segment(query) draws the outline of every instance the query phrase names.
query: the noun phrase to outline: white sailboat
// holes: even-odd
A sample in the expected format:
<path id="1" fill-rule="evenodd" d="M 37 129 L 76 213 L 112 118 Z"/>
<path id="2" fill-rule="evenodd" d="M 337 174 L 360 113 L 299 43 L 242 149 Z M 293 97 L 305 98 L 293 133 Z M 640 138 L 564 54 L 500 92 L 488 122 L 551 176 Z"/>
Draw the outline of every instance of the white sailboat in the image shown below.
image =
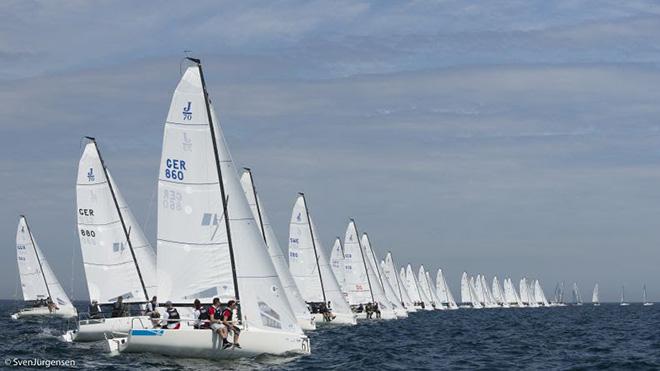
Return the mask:
<path id="1" fill-rule="evenodd" d="M 436 276 L 436 293 L 441 304 L 442 305 L 446 305 L 447 309 L 454 310 L 459 308 L 455 301 L 450 289 L 447 284 L 446 280 L 442 271 L 442 269 L 438 269 Z"/>
<path id="2" fill-rule="evenodd" d="M 540 306 L 536 299 L 536 293 L 535 295 L 536 288 L 533 280 L 528 280 L 530 281 L 525 280 L 528 286 L 527 292 L 529 305 L 531 307 L 536 307 Z"/>
<path id="3" fill-rule="evenodd" d="M 18 264 L 23 299 L 27 302 L 31 302 L 31 306 L 22 309 L 11 315 L 11 319 L 16 319 L 36 317 L 48 317 L 69 318 L 77 316 L 77 311 L 66 294 L 39 248 L 24 216 L 20 216 L 16 237 L 17 264 Z M 52 299 L 51 309 L 45 303 Z"/>
<path id="4" fill-rule="evenodd" d="M 76 185 L 77 205 L 77 223 L 82 257 L 90 300 L 98 302 L 105 314 L 96 318 L 80 317 L 76 329 L 67 331 L 62 338 L 66 341 L 97 341 L 116 336 L 126 336 L 132 328 L 144 325 L 151 327 L 150 319 L 142 313 L 134 313 L 130 316 L 110 318 L 107 312 L 120 296 L 125 304 L 141 305 L 142 310 L 156 292 L 156 255 L 119 190 L 115 181 L 104 162 L 95 139 L 88 137 L 89 141 L 86 145 L 79 162 Z"/>
<path id="5" fill-rule="evenodd" d="M 345 278 L 344 256 L 343 247 L 340 238 L 336 236 L 333 246 L 331 250 L 330 261 L 333 272 L 342 292 L 344 292 Z"/>
<path id="6" fill-rule="evenodd" d="M 380 284 L 375 272 L 368 261 L 368 253 L 361 243 L 355 222 L 351 219 L 347 228 L 344 241 L 344 245 L 346 288 L 350 304 L 355 311 L 359 311 L 360 306 L 364 309 L 368 303 L 378 303 L 382 319 L 396 319 L 396 315 L 393 310 L 391 305 L 385 296 L 384 290 Z M 366 318 L 366 313 L 363 311 L 358 313 L 358 319 L 362 318 Z"/>
<path id="7" fill-rule="evenodd" d="M 577 283 L 575 282 L 574 281 L 573 288 L 573 294 L 575 305 L 580 306 L 582 305 L 582 300 Z"/>
<path id="8" fill-rule="evenodd" d="M 422 284 L 419 280 L 417 276 L 413 272 L 412 267 L 409 263 L 406 268 L 406 275 L 411 286 L 417 291 L 417 295 L 419 298 L 419 305 L 421 305 L 422 309 L 430 311 L 435 309 L 431 306 L 431 301 L 428 297 L 425 292 L 422 288 Z"/>
<path id="9" fill-rule="evenodd" d="M 493 277 L 492 286 L 492 293 L 495 300 L 497 304 L 502 306 L 503 307 L 508 308 L 510 304 L 506 301 L 504 297 L 504 293 L 502 288 L 496 275 Z"/>
<path id="10" fill-rule="evenodd" d="M 486 307 L 486 297 L 482 284 L 481 274 L 478 274 L 475 279 L 471 277 L 471 283 L 473 284 L 476 297 L 479 302 Z"/>
<path id="11" fill-rule="evenodd" d="M 305 197 L 303 193 L 299 193 L 293 208 L 290 221 L 289 238 L 289 267 L 291 274 L 305 301 L 309 305 L 318 325 L 328 323 L 350 325 L 356 324 L 356 318 L 345 298 L 333 273 L 320 241 L 315 225 L 309 211 Z M 331 321 L 324 319 L 322 308 L 326 306 L 330 309 L 335 318 Z"/>
<path id="12" fill-rule="evenodd" d="M 470 292 L 469 281 L 467 272 L 464 271 L 461 276 L 460 295 L 461 293 L 461 307 L 472 307 L 472 297 Z"/>
<path id="13" fill-rule="evenodd" d="M 625 288 L 622 284 L 621 291 L 620 306 L 629 306 L 630 304 L 625 301 Z"/>
<path id="14" fill-rule="evenodd" d="M 437 295 L 436 289 L 436 285 L 434 285 L 429 272 L 427 271 L 425 272 L 426 276 L 426 280 L 429 286 L 429 290 L 431 294 L 432 299 L 435 304 L 435 309 L 442 310 L 444 310 L 448 308 L 444 305 L 442 303 Z"/>
<path id="15" fill-rule="evenodd" d="M 524 303 L 521 300 L 517 292 L 516 291 L 511 279 L 507 277 L 504 280 L 504 297 L 509 306 L 524 307 Z"/>
<path id="16" fill-rule="evenodd" d="M 643 287 L 643 302 L 642 300 L 643 306 L 651 306 L 655 303 L 651 302 L 649 302 L 647 296 L 646 284 L 644 284 Z"/>
<path id="17" fill-rule="evenodd" d="M 438 309 L 436 302 L 433 297 L 430 283 L 427 279 L 426 272 L 423 265 L 421 265 L 418 271 L 417 280 L 422 295 L 422 299 L 425 301 L 425 305 L 429 305 L 432 309 Z"/>
<path id="18" fill-rule="evenodd" d="M 249 168 L 245 168 L 240 180 L 244 192 L 253 216 L 262 235 L 268 250 L 269 255 L 275 268 L 283 288 L 283 290 L 300 326 L 304 330 L 312 330 L 316 329 L 316 319 L 310 312 L 290 272 L 286 257 L 283 253 L 260 199 L 255 186 L 252 172 Z"/>
<path id="19" fill-rule="evenodd" d="M 361 241 L 363 247 L 367 253 L 367 260 L 370 266 L 376 274 L 376 277 L 384 291 L 385 296 L 389 303 L 397 318 L 408 318 L 408 313 L 405 308 L 398 299 L 393 288 L 385 277 L 380 265 L 378 262 L 375 252 L 367 233 L 363 233 Z"/>
<path id="20" fill-rule="evenodd" d="M 534 294 L 535 302 L 540 305 L 543 306 L 549 306 L 549 302 L 548 302 L 543 290 L 538 279 L 537 279 L 535 280 L 534 281 Z"/>
<path id="21" fill-rule="evenodd" d="M 291 308 L 241 186 L 238 175 L 207 93 L 201 63 L 197 59 L 187 58 L 193 64 L 187 68 L 174 93 L 164 129 L 163 147 L 158 185 L 158 217 L 157 240 L 158 296 L 161 301 L 169 300 L 182 310 L 196 298 L 208 305 L 216 296 L 224 303 L 235 299 L 239 304 L 234 316 L 236 324 L 241 330 L 239 347 L 223 349 L 221 338 L 212 330 L 193 329 L 188 317 L 182 316 L 180 329 L 132 329 L 127 338 L 110 339 L 105 343 L 111 351 L 130 352 L 150 352 L 179 357 L 228 358 L 253 357 L 261 354 L 310 353 L 309 339 L 302 331 Z"/>
<path id="22" fill-rule="evenodd" d="M 406 287 L 412 301 L 417 310 L 432 310 L 432 308 L 424 303 L 420 289 L 414 274 L 412 270 L 412 265 L 408 264 L 405 269 L 402 266 L 402 280 L 406 283 Z"/>
<path id="23" fill-rule="evenodd" d="M 472 307 L 475 309 L 479 309 L 484 308 L 482 302 L 477 293 L 477 290 L 475 284 L 475 280 L 473 276 L 470 276 L 468 282 L 469 294 L 471 299 Z"/>
<path id="24" fill-rule="evenodd" d="M 594 306 L 598 306 L 600 305 L 599 296 L 599 288 L 598 283 L 596 283 L 593 290 L 592 297 L 592 302 Z"/>
<path id="25" fill-rule="evenodd" d="M 401 304 L 405 307 L 408 312 L 415 312 L 416 310 L 406 288 L 404 284 L 397 273 L 391 252 L 388 252 L 384 261 L 381 262 L 383 272 L 386 278 L 390 283 L 394 289 Z"/>
<path id="26" fill-rule="evenodd" d="M 496 301 L 492 293 L 485 277 L 485 275 L 480 275 L 481 285 L 481 287 L 483 291 L 484 301 L 485 307 L 490 308 L 495 308 L 499 307 L 499 305 Z"/>

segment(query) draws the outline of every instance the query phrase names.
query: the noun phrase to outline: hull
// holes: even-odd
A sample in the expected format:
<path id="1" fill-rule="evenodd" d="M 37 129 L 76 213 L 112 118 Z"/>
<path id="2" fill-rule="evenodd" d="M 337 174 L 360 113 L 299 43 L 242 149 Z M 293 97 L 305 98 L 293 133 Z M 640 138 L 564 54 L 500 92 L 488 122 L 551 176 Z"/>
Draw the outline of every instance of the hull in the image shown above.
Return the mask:
<path id="1" fill-rule="evenodd" d="M 58 318 L 62 318 L 66 319 L 76 317 L 77 315 L 77 310 L 72 307 L 65 307 L 55 311 L 51 313 L 47 307 L 38 307 L 34 308 L 26 308 L 22 309 L 18 312 L 11 315 L 11 318 L 15 320 L 25 318 L 51 317 Z"/>
<path id="2" fill-rule="evenodd" d="M 244 329 L 241 333 L 240 338 L 241 349 L 236 348 L 222 349 L 222 338 L 210 330 L 197 330 L 187 328 L 178 330 L 158 329 L 141 330 L 135 329 L 130 331 L 128 337 L 106 340 L 106 350 L 113 352 L 141 353 L 145 352 L 187 358 L 228 359 L 254 357 L 264 354 L 278 355 L 291 354 L 298 354 L 305 355 L 310 354 L 310 345 L 308 337 L 303 334 L 280 332 L 257 328 Z"/>
<path id="3" fill-rule="evenodd" d="M 351 312 L 350 314 L 344 313 L 334 313 L 335 317 L 331 322 L 324 321 L 322 314 L 315 313 L 314 316 L 316 323 L 320 326 L 344 325 L 357 325 L 357 316 Z M 366 313 L 365 316 L 366 319 Z"/>
<path id="4" fill-rule="evenodd" d="M 396 317 L 399 319 L 407 318 L 408 317 L 408 313 L 406 309 L 404 308 L 398 308 L 394 310 Z"/>
<path id="5" fill-rule="evenodd" d="M 63 341 L 70 342 L 74 341 L 79 342 L 88 342 L 99 341 L 111 338 L 120 337 L 126 337 L 131 329 L 143 329 L 152 328 L 151 320 L 145 316 L 140 316 L 136 317 L 126 317 L 82 320 L 78 321 L 78 328 L 75 330 L 69 330 L 61 336 Z"/>
<path id="6" fill-rule="evenodd" d="M 654 304 L 655 303 L 647 302 L 642 305 L 644 306 L 653 306 Z"/>

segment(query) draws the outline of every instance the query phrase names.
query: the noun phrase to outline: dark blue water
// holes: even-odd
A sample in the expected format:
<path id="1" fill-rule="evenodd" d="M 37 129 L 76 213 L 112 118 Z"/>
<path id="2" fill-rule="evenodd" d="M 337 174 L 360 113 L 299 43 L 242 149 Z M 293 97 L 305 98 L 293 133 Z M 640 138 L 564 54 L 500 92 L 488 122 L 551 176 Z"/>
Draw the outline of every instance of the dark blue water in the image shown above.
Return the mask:
<path id="1" fill-rule="evenodd" d="M 216 369 L 315 369 L 324 368 L 347 369 L 357 368 L 386 369 L 611 369 L 660 369 L 660 305 L 645 308 L 637 303 L 625 308 L 615 304 L 605 304 L 598 307 L 591 306 L 526 309 L 495 309 L 443 311 L 415 313 L 405 320 L 370 322 L 361 322 L 358 326 L 320 329 L 309 333 L 312 344 L 312 355 L 305 357 L 262 357 L 255 359 L 236 361 L 217 361 L 193 359 L 178 359 L 162 356 L 142 354 L 122 354 L 114 357 L 103 353 L 100 344 L 67 344 L 56 339 L 66 328 L 65 322 L 56 320 L 34 321 L 13 321 L 8 317 L 18 303 L 0 301 L 0 354 L 3 359 L 12 358 L 71 359 L 76 361 L 77 367 L 116 370 L 155 369 L 186 369 L 193 370 Z"/>

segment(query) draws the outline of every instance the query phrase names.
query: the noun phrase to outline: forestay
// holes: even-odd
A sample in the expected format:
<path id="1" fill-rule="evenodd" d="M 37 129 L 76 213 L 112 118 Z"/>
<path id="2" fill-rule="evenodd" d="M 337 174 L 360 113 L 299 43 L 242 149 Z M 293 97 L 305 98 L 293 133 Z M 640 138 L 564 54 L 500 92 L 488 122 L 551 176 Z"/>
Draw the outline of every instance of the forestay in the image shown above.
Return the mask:
<path id="1" fill-rule="evenodd" d="M 96 143 L 92 137 L 86 146 L 79 161 L 76 190 L 78 234 L 82 253 L 82 257 L 90 300 L 95 300 L 102 304 L 116 301 L 120 295 L 125 302 L 148 302 L 151 295 L 156 295 L 156 258 L 155 253 L 124 199 L 115 181 L 103 161 Z"/>

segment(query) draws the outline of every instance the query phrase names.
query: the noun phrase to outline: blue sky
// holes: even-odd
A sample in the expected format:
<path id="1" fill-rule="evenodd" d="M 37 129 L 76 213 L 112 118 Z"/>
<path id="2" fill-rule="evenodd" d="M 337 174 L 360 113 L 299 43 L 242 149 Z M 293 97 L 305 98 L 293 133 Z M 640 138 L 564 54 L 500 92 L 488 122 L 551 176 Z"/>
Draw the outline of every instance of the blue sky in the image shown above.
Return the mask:
<path id="1" fill-rule="evenodd" d="M 0 130 L 1 248 L 0 298 L 13 298 L 18 286 L 14 244 L 17 215 L 26 213 L 38 241 L 65 287 L 78 299 L 87 298 L 75 225 L 75 175 L 83 135 L 96 136 L 119 187 L 152 241 L 156 238 L 154 196 L 164 120 L 171 93 L 179 77 L 183 50 L 190 50 L 204 62 L 208 83 L 235 161 L 252 168 L 263 203 L 283 245 L 286 240 L 290 213 L 297 191 L 305 192 L 327 250 L 335 235 L 343 235 L 349 217 L 354 217 L 382 255 L 392 249 L 397 261 L 445 269 L 456 296 L 460 272 L 538 277 L 549 296 L 558 280 L 580 283 L 585 298 L 597 280 L 603 300 L 617 300 L 621 283 L 632 301 L 637 300 L 646 281 L 652 299 L 660 299 L 660 106 L 660 3 L 641 1 L 609 1 L 269 2 L 68 2 L 14 1 L 0 4 L 0 100 L 4 102 Z"/>

